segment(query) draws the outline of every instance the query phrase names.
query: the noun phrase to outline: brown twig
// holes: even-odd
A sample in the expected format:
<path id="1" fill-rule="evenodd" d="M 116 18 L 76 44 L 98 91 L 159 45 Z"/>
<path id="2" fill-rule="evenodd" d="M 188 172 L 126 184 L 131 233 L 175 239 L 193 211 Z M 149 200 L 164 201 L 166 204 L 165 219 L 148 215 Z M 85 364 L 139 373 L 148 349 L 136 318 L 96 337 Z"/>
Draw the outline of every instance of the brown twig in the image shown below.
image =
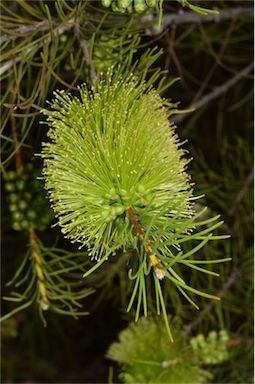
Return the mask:
<path id="1" fill-rule="evenodd" d="M 211 92 L 206 95 L 202 96 L 197 102 L 193 103 L 190 104 L 187 108 L 187 109 L 194 110 L 198 109 L 202 107 L 220 96 L 225 93 L 243 78 L 250 74 L 250 72 L 252 72 L 254 65 L 253 61 L 252 63 L 251 63 L 240 71 L 234 76 L 223 84 L 217 87 Z M 175 123 L 179 123 L 183 121 L 183 120 L 187 118 L 187 114 L 183 114 L 175 117 L 173 119 Z"/>
<path id="2" fill-rule="evenodd" d="M 204 318 L 208 313 L 212 311 L 217 302 L 214 300 L 209 303 L 195 320 L 185 328 L 184 336 L 189 336 L 193 328 L 200 324 Z M 222 298 L 236 282 L 240 276 L 240 272 L 236 270 L 233 270 L 226 282 L 223 286 L 221 290 L 217 293 L 217 296 Z"/>
<path id="3" fill-rule="evenodd" d="M 30 225 L 29 232 L 29 237 L 31 246 L 32 254 L 32 258 L 34 262 L 34 271 L 37 277 L 37 283 L 40 296 L 40 298 L 39 303 L 42 309 L 43 310 L 47 310 L 49 307 L 49 302 L 47 296 L 47 290 L 45 286 L 45 277 L 41 266 L 42 262 L 41 258 L 36 239 L 36 235 L 33 227 L 31 226 Z"/>
<path id="4" fill-rule="evenodd" d="M 140 240 L 143 241 L 144 239 L 144 231 L 143 229 L 138 222 L 138 221 L 135 214 L 134 210 L 131 206 L 127 206 L 126 209 L 127 216 L 135 233 Z"/>
<path id="5" fill-rule="evenodd" d="M 171 30 L 171 36 L 168 43 L 167 48 L 169 54 L 167 56 L 169 59 L 169 64 L 167 70 L 169 70 L 170 62 L 170 60 L 171 58 L 176 67 L 179 75 L 182 79 L 184 77 L 182 67 L 178 58 L 175 50 L 175 46 L 174 41 L 176 33 L 176 29 L 174 26 Z"/>
<path id="6" fill-rule="evenodd" d="M 204 15 L 189 11 L 184 12 L 182 9 L 178 12 L 163 15 L 162 22 L 160 29 L 164 29 L 170 25 L 176 25 L 190 23 L 198 23 L 219 22 L 224 20 L 237 18 L 242 17 L 253 17 L 253 7 L 250 7 L 240 7 L 232 8 L 224 10 L 219 10 L 219 14 L 212 14 Z M 51 28 L 49 22 L 47 19 L 37 22 L 35 22 L 31 25 L 20 25 L 19 27 L 8 30 L 8 34 L 4 34 L 0 36 L 0 44 L 6 42 L 12 41 L 17 38 L 25 36 L 32 32 L 36 32 L 47 31 Z M 154 20 L 156 25 L 158 22 L 158 18 L 151 14 L 139 17 L 139 23 Z M 110 15 L 109 17 L 112 21 L 128 18 L 124 15 Z M 98 19 L 102 17 L 102 14 L 100 13 L 93 12 L 93 17 Z M 68 20 L 68 24 L 74 22 L 74 18 L 70 18 L 70 20 Z M 58 26 L 58 21 L 53 20 L 52 24 Z M 91 15 L 87 12 L 83 15 L 91 18 Z M 159 29 L 156 29 L 157 33 L 160 33 Z M 62 20 L 60 23 L 63 25 Z"/>
<path id="7" fill-rule="evenodd" d="M 253 166 L 250 172 L 245 180 L 243 185 L 239 192 L 238 193 L 235 200 L 234 201 L 233 206 L 229 209 L 228 214 L 230 217 L 234 215 L 236 211 L 238 204 L 241 202 L 245 195 L 249 186 L 251 183 L 254 177 L 254 168 Z"/>
<path id="8" fill-rule="evenodd" d="M 23 169 L 23 163 L 21 155 L 20 147 L 19 147 L 17 134 L 16 123 L 15 117 L 13 115 L 13 111 L 9 111 L 11 112 L 10 114 L 11 128 L 13 140 L 15 155 L 15 159 L 16 169 L 20 171 Z"/>
<path id="9" fill-rule="evenodd" d="M 214 63 L 207 74 L 206 77 L 202 83 L 201 87 L 200 88 L 196 94 L 193 100 L 192 99 L 192 104 L 196 103 L 201 97 L 208 84 L 214 73 L 217 67 L 221 57 L 225 50 L 230 37 L 234 27 L 234 23 L 232 22 L 226 33 L 226 37 L 221 45 L 218 53 L 217 56 L 218 59 L 215 58 L 215 62 Z M 201 29 L 203 28 L 201 25 Z"/>
<path id="10" fill-rule="evenodd" d="M 223 20 L 244 17 L 253 17 L 253 7 L 238 7 L 230 9 L 222 10 L 218 15 L 209 14 L 205 15 L 198 14 L 190 11 L 186 12 L 182 10 L 177 13 L 167 14 L 163 15 L 161 26 L 159 29 L 157 25 L 158 19 L 152 14 L 146 15 L 136 19 L 135 23 L 141 28 L 141 24 L 145 24 L 146 22 L 153 23 L 153 26 L 145 30 L 148 35 L 159 34 L 169 26 L 187 23 L 219 22 Z M 38 31 L 46 31 L 50 30 L 50 25 L 48 20 L 44 20 L 30 25 L 22 25 L 12 30 L 13 34 L 6 34 L 1 36 L 0 43 L 8 41 L 12 41 L 19 37 L 24 36 L 31 32 Z M 39 48 L 50 39 L 47 35 L 44 41 L 32 47 L 22 50 L 22 53 L 14 58 L 2 63 L 0 67 L 0 75 L 1 75 L 8 71 L 14 64 L 20 61 L 24 54 L 28 54 L 34 50 Z M 64 25 L 61 20 L 61 24 L 56 26 L 54 33 L 56 35 L 60 35 L 72 28 L 75 23 L 75 18 L 71 17 Z M 112 22 L 119 20 L 125 20 L 129 16 L 121 15 L 110 15 L 109 18 Z M 99 20 L 102 16 L 101 13 L 93 12 L 93 17 Z M 91 17 L 90 13 L 86 13 L 85 16 Z M 15 30 L 17 34 L 15 37 Z"/>
<path id="11" fill-rule="evenodd" d="M 156 277 L 160 280 L 164 278 L 165 276 L 165 272 L 161 265 L 160 260 L 155 253 L 153 253 L 150 240 L 148 239 L 145 240 L 145 235 L 144 230 L 141 226 L 136 217 L 134 209 L 132 206 L 127 206 L 125 210 L 128 218 L 133 229 L 136 235 L 144 245 L 144 250 L 149 260 L 149 262 L 153 269 Z"/>
<path id="12" fill-rule="evenodd" d="M 223 10 L 219 10 L 219 14 L 210 14 L 204 15 L 190 11 L 185 12 L 181 9 L 178 13 L 167 14 L 163 15 L 162 20 L 160 27 L 158 27 L 157 22 L 154 15 L 150 15 L 146 16 L 148 21 L 152 20 L 156 23 L 152 28 L 148 29 L 147 33 L 152 35 L 161 33 L 165 29 L 170 26 L 182 24 L 201 23 L 216 22 L 220 22 L 224 20 L 233 19 L 241 17 L 253 17 L 253 13 L 254 11 L 253 7 L 247 7 L 241 7 L 231 8 Z"/>
<path id="13" fill-rule="evenodd" d="M 24 56 L 29 54 L 35 50 L 41 47 L 46 43 L 50 41 L 51 41 L 51 36 L 47 36 L 43 41 L 33 46 L 26 49 L 23 49 L 21 53 L 13 58 L 9 60 L 2 63 L 0 67 L 0 75 L 2 75 L 6 72 L 11 69 L 13 65 L 19 62 Z M 54 31 L 54 36 L 59 36 L 73 27 L 75 21 L 72 17 L 65 25 L 61 25 L 57 27 Z M 6 39 L 6 34 L 5 37 Z"/>
<path id="14" fill-rule="evenodd" d="M 9 29 L 8 34 L 1 35 L 0 38 L 0 44 L 1 44 L 8 41 L 8 42 L 16 40 L 18 38 L 23 37 L 32 32 L 40 31 L 40 32 L 49 30 L 50 26 L 49 25 L 49 21 L 47 20 L 41 20 L 43 21 L 35 22 L 31 25 L 20 25 L 19 27 L 15 28 Z"/>
<path id="15" fill-rule="evenodd" d="M 74 28 L 75 32 L 75 34 L 78 40 L 83 54 L 84 60 L 89 69 L 89 73 L 92 86 L 93 85 L 95 85 L 97 76 L 96 73 L 96 71 L 92 60 L 89 54 L 89 50 L 88 49 L 86 40 L 84 39 L 80 30 L 79 24 L 76 24 Z"/>

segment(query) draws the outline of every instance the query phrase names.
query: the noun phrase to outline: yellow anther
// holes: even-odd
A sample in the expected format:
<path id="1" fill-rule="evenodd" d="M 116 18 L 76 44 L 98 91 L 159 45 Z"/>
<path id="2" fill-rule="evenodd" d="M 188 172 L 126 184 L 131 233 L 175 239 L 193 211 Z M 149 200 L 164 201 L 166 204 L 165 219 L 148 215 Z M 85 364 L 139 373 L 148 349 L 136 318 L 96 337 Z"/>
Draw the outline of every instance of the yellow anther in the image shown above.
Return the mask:
<path id="1" fill-rule="evenodd" d="M 149 256 L 150 258 L 150 262 L 153 267 L 156 267 L 159 263 L 159 258 L 154 254 L 153 254 Z"/>
<path id="2" fill-rule="evenodd" d="M 150 245 L 150 243 L 149 245 L 146 241 L 144 248 L 145 248 L 145 251 L 147 255 L 151 253 L 152 253 L 152 249 Z"/>

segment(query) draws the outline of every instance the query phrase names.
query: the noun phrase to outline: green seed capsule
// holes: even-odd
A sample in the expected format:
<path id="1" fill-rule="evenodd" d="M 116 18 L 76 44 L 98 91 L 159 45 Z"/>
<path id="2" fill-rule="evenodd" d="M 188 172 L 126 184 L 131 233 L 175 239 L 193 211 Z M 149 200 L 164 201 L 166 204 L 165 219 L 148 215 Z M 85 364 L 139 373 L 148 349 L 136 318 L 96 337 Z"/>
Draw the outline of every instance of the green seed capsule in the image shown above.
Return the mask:
<path id="1" fill-rule="evenodd" d="M 222 330 L 219 332 L 220 340 L 224 341 L 228 341 L 229 339 L 229 337 L 227 331 L 223 329 L 224 330 Z"/>
<path id="2" fill-rule="evenodd" d="M 9 205 L 9 209 L 12 213 L 13 212 L 17 211 L 18 207 L 16 204 L 11 204 Z"/>
<path id="3" fill-rule="evenodd" d="M 19 211 L 14 211 L 16 212 L 13 212 L 12 216 L 15 221 L 21 221 L 24 217 L 23 213 Z"/>
<path id="4" fill-rule="evenodd" d="M 7 182 L 5 185 L 5 189 L 9 192 L 11 192 L 15 191 L 15 184 L 11 182 Z"/>
<path id="5" fill-rule="evenodd" d="M 123 206 L 119 205 L 117 206 L 115 206 L 114 209 L 115 216 L 118 216 L 124 213 L 125 210 Z"/>
<path id="6" fill-rule="evenodd" d="M 120 196 L 116 194 L 115 194 L 111 196 L 111 200 L 115 201 L 116 202 L 121 202 Z"/>
<path id="7" fill-rule="evenodd" d="M 16 203 L 18 201 L 19 197 L 16 193 L 12 193 L 8 195 L 8 201 L 11 203 Z"/>
<path id="8" fill-rule="evenodd" d="M 18 205 L 21 210 L 25 210 L 27 207 L 27 202 L 24 200 L 20 200 L 18 204 Z"/>
<path id="9" fill-rule="evenodd" d="M 215 341 L 217 340 L 217 332 L 215 331 L 211 331 L 208 336 L 209 341 L 212 341 L 210 342 Z"/>
<path id="10" fill-rule="evenodd" d="M 147 201 L 145 200 L 143 196 L 137 196 L 137 194 L 134 198 L 133 204 L 138 207 L 143 207 L 147 205 Z"/>
<path id="11" fill-rule="evenodd" d="M 120 6 L 123 8 L 127 8 L 132 4 L 132 0 L 122 0 L 121 2 L 119 1 Z"/>
<path id="12" fill-rule="evenodd" d="M 132 204 L 133 200 L 133 199 L 134 198 L 129 195 L 125 195 L 127 196 L 123 196 L 123 200 L 125 204 L 126 205 L 128 205 Z"/>
<path id="13" fill-rule="evenodd" d="M 14 171 L 10 171 L 5 174 L 5 179 L 8 180 L 15 180 L 17 176 L 17 173 Z"/>
<path id="14" fill-rule="evenodd" d="M 27 230 L 29 227 L 29 222 L 26 220 L 22 220 L 20 224 L 21 229 L 23 230 Z"/>
<path id="15" fill-rule="evenodd" d="M 16 187 L 18 191 L 21 191 L 25 189 L 25 182 L 22 180 L 17 180 L 16 183 Z"/>
<path id="16" fill-rule="evenodd" d="M 18 230 L 21 230 L 21 227 L 19 223 L 18 222 L 14 222 L 12 225 L 12 229 L 20 231 Z"/>
<path id="17" fill-rule="evenodd" d="M 205 340 L 204 335 L 203 334 L 199 334 L 197 337 L 198 345 L 199 343 L 200 347 L 204 347 L 206 343 Z"/>
<path id="18" fill-rule="evenodd" d="M 111 8 L 112 6 L 112 10 L 115 12 L 119 12 L 119 7 L 115 5 L 117 4 L 114 2 L 113 1 Z"/>
<path id="19" fill-rule="evenodd" d="M 113 0 L 102 0 L 102 5 L 105 7 L 109 7 L 111 5 L 112 1 Z"/>
<path id="20" fill-rule="evenodd" d="M 157 3 L 157 0 L 146 0 L 146 3 L 148 7 L 155 7 Z"/>
<path id="21" fill-rule="evenodd" d="M 196 339 L 197 338 L 192 338 L 190 341 L 191 346 L 194 351 L 198 349 L 198 343 Z"/>
<path id="22" fill-rule="evenodd" d="M 134 208 L 136 213 L 139 214 L 141 214 L 143 212 L 144 208 L 145 207 L 141 207 L 135 206 Z"/>
<path id="23" fill-rule="evenodd" d="M 147 6 L 144 0 L 135 0 L 134 3 L 134 7 L 136 12 L 139 13 L 143 13 L 147 8 Z"/>

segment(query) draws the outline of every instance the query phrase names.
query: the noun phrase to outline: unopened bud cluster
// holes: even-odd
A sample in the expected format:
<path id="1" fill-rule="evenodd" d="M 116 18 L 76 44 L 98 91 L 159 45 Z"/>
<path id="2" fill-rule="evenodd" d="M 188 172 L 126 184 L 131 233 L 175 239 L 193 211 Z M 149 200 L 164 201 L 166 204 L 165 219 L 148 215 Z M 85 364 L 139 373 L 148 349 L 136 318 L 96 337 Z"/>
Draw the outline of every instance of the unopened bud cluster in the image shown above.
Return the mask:
<path id="1" fill-rule="evenodd" d="M 144 185 L 138 185 L 137 189 L 133 187 L 128 191 L 122 188 L 118 191 L 114 188 L 111 189 L 108 194 L 104 195 L 103 199 L 99 201 L 102 207 L 102 216 L 107 224 L 114 219 L 116 223 L 124 223 L 125 216 L 125 212 L 126 208 L 131 206 L 138 215 L 152 200 L 152 194 L 149 190 L 145 190 Z"/>
<path id="2" fill-rule="evenodd" d="M 149 9 L 158 7 L 159 0 L 108 0 L 102 0 L 102 5 L 106 7 L 110 7 L 111 5 L 111 9 L 115 12 L 119 12 L 124 13 L 124 12 L 133 13 L 133 12 L 138 13 L 143 13 L 147 11 Z"/>
<path id="3" fill-rule="evenodd" d="M 227 349 L 228 345 L 229 337 L 226 330 L 222 330 L 219 332 L 211 331 L 206 339 L 203 334 L 199 334 L 195 337 L 191 338 L 190 343 L 192 349 L 194 353 L 194 358 L 198 363 L 203 364 L 219 364 L 223 362 L 229 358 L 229 354 Z"/>
<path id="4" fill-rule="evenodd" d="M 48 225 L 52 218 L 52 212 L 48 206 L 47 201 L 45 198 L 45 194 L 40 181 L 35 178 L 39 175 L 35 173 L 32 164 L 29 163 L 22 168 L 15 170 L 8 171 L 4 176 L 5 182 L 4 187 L 7 193 L 7 197 L 8 207 L 11 214 L 11 228 L 18 231 L 24 231 L 29 229 L 30 225 L 37 229 L 42 230 Z"/>

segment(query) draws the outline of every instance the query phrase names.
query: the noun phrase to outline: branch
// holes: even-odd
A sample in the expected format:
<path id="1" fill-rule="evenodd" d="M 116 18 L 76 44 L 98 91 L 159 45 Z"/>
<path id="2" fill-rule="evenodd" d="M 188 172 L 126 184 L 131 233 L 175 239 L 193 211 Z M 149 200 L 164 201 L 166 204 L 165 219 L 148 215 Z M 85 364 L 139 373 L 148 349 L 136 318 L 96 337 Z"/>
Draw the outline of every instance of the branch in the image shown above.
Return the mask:
<path id="1" fill-rule="evenodd" d="M 189 23 L 201 23 L 216 22 L 220 22 L 224 20 L 237 18 L 242 17 L 253 17 L 254 7 L 238 7 L 222 10 L 218 10 L 220 14 L 210 14 L 204 15 L 190 11 L 185 12 L 181 9 L 178 13 L 167 14 L 163 15 L 162 20 L 160 27 L 157 26 L 158 19 L 154 19 L 152 14 L 144 16 L 144 20 L 148 21 L 152 20 L 155 21 L 155 25 L 152 28 L 148 29 L 147 34 L 154 35 L 162 33 L 163 30 L 170 26 Z"/>
<path id="2" fill-rule="evenodd" d="M 34 263 L 34 272 L 37 278 L 37 285 L 39 293 L 40 298 L 39 301 L 40 306 L 43 311 L 48 310 L 49 306 L 49 303 L 47 295 L 47 290 L 45 284 L 45 277 L 44 273 L 42 269 L 42 261 L 39 249 L 37 244 L 37 240 L 35 232 L 33 227 L 31 226 L 29 229 L 29 236 L 31 248 L 32 255 L 32 259 Z M 46 326 L 46 323 L 43 324 Z"/>
<path id="3" fill-rule="evenodd" d="M 11 111 L 10 118 L 11 125 L 11 129 L 13 140 L 15 157 L 16 169 L 19 171 L 23 169 L 23 162 L 22 160 L 20 148 L 18 140 L 16 125 L 16 121 L 14 116 L 13 115 L 13 111 Z"/>
<path id="4" fill-rule="evenodd" d="M 186 327 L 186 329 L 184 333 L 184 336 L 189 336 L 193 328 L 200 324 L 204 318 L 207 314 L 208 313 L 212 311 L 217 302 L 214 300 L 207 305 L 201 313 L 200 316 L 195 319 L 190 325 Z M 217 296 L 222 298 L 227 292 L 236 282 L 240 276 L 240 271 L 234 270 L 233 270 L 228 279 L 221 290 L 217 293 Z"/>
<path id="5" fill-rule="evenodd" d="M 254 7 L 237 7 L 224 10 L 218 10 L 220 14 L 212 14 L 204 15 L 196 13 L 192 11 L 184 11 L 181 8 L 178 13 L 164 14 L 162 18 L 160 29 L 155 25 L 150 31 L 158 34 L 164 29 L 170 25 L 176 25 L 188 23 L 196 23 L 219 22 L 224 20 L 242 17 L 253 17 Z M 49 30 L 50 26 L 49 21 L 46 19 L 41 21 L 33 23 L 32 25 L 21 25 L 18 27 L 10 30 L 10 34 L 5 34 L 0 37 L 0 44 L 7 41 L 12 41 L 29 33 L 32 32 Z M 154 21 L 156 25 L 158 22 L 158 16 L 156 19 L 151 12 L 150 14 L 144 15 L 138 18 L 139 27 L 141 22 Z M 109 15 L 109 19 L 113 22 L 117 20 L 125 20 L 130 16 L 122 15 Z M 98 12 L 93 12 L 93 17 L 99 20 L 102 16 L 102 14 Z M 85 11 L 84 16 L 91 18 L 91 14 Z M 52 24 L 57 26 L 57 21 L 53 20 Z M 74 22 L 73 18 L 67 22 Z"/>
<path id="6" fill-rule="evenodd" d="M 82 36 L 80 29 L 78 24 L 76 24 L 74 28 L 75 32 L 75 34 L 78 40 L 83 54 L 84 60 L 89 69 L 89 73 L 92 86 L 93 85 L 95 85 L 96 81 L 96 77 L 97 77 L 95 68 L 92 60 L 90 57 L 86 41 Z"/>
<path id="7" fill-rule="evenodd" d="M 154 19 L 153 14 L 142 16 L 137 20 L 139 28 L 141 27 L 141 23 L 144 24 L 151 21 L 156 22 L 154 26 L 147 29 L 146 30 L 147 35 L 151 35 L 160 34 L 164 29 L 170 25 L 175 25 L 187 23 L 210 22 L 219 22 L 223 20 L 240 17 L 253 17 L 253 7 L 237 7 L 231 9 L 223 10 L 217 15 L 213 14 L 203 15 L 192 12 L 191 11 L 185 12 L 181 10 L 177 13 L 167 14 L 163 15 L 162 22 L 160 28 L 157 27 L 158 18 Z M 0 43 L 8 41 L 12 41 L 19 37 L 21 37 L 31 32 L 49 30 L 50 26 L 48 20 L 44 20 L 30 25 L 22 25 L 17 28 L 12 30 L 17 36 L 5 34 L 0 37 Z M 66 31 L 72 28 L 73 24 L 75 21 L 73 17 L 63 25 L 61 22 L 61 26 L 57 26 L 55 31 L 56 35 L 60 35 Z M 0 75 L 1 75 L 10 69 L 13 65 L 21 60 L 21 54 L 19 56 L 4 63 L 0 67 Z M 123 21 L 128 19 L 128 16 L 122 15 L 110 15 L 109 20 L 114 23 L 114 21 L 122 19 Z M 35 48 L 39 48 L 44 44 L 42 42 L 37 45 L 24 51 L 26 55 L 29 53 Z M 101 13 L 93 13 L 93 17 L 98 19 L 101 17 Z M 44 42 L 48 40 L 47 36 Z"/>
<path id="8" fill-rule="evenodd" d="M 244 183 L 237 196 L 232 207 L 229 209 L 228 214 L 230 216 L 234 216 L 235 213 L 238 205 L 244 197 L 246 193 L 248 188 L 254 177 L 254 168 L 252 168 Z"/>
<path id="9" fill-rule="evenodd" d="M 19 27 L 15 28 L 9 30 L 9 34 L 5 34 L 1 36 L 0 37 L 0 44 L 5 43 L 3 42 L 9 41 L 7 42 L 13 41 L 17 38 L 23 37 L 29 33 L 32 32 L 49 30 L 50 26 L 48 20 L 43 20 L 39 22 L 35 22 L 31 25 L 20 25 Z M 54 20 L 53 23 L 54 25 Z"/>
<path id="10" fill-rule="evenodd" d="M 195 110 L 200 108 L 212 101 L 220 96 L 225 93 L 232 87 L 240 80 L 247 75 L 253 70 L 254 64 L 253 62 L 251 63 L 222 85 L 217 87 L 211 92 L 209 94 L 205 95 L 199 99 L 196 103 L 192 103 L 185 109 L 191 110 Z M 179 123 L 183 121 L 187 116 L 187 114 L 181 114 L 172 119 L 175 123 Z"/>
<path id="11" fill-rule="evenodd" d="M 2 63 L 0 67 L 0 75 L 2 75 L 7 71 L 15 64 L 21 60 L 24 56 L 43 46 L 43 44 L 47 43 L 47 42 L 51 41 L 51 36 L 47 36 L 43 41 L 35 45 L 24 50 L 15 58 L 14 58 Z M 73 27 L 74 22 L 74 18 L 70 18 L 70 20 L 64 25 L 59 26 L 55 29 L 54 34 L 54 36 L 58 36 L 69 30 Z M 40 22 L 35 24 L 37 25 L 33 26 L 35 31 L 40 26 Z M 30 27 L 29 32 L 31 32 L 31 30 L 32 26 L 28 26 Z M 7 36 L 6 38 L 7 34 L 4 37 L 6 40 Z M 26 33 L 28 33 L 28 30 L 27 28 Z M 25 28 L 24 26 L 21 27 Z"/>
<path id="12" fill-rule="evenodd" d="M 126 209 L 126 213 L 132 227 L 136 235 L 140 240 L 143 244 L 144 250 L 149 260 L 149 263 L 152 267 L 155 275 L 157 279 L 162 280 L 165 276 L 165 272 L 163 268 L 159 258 L 158 257 L 153 251 L 151 245 L 151 241 L 148 239 L 145 240 L 145 233 L 139 222 L 136 217 L 134 208 L 131 206 L 127 206 Z"/>

